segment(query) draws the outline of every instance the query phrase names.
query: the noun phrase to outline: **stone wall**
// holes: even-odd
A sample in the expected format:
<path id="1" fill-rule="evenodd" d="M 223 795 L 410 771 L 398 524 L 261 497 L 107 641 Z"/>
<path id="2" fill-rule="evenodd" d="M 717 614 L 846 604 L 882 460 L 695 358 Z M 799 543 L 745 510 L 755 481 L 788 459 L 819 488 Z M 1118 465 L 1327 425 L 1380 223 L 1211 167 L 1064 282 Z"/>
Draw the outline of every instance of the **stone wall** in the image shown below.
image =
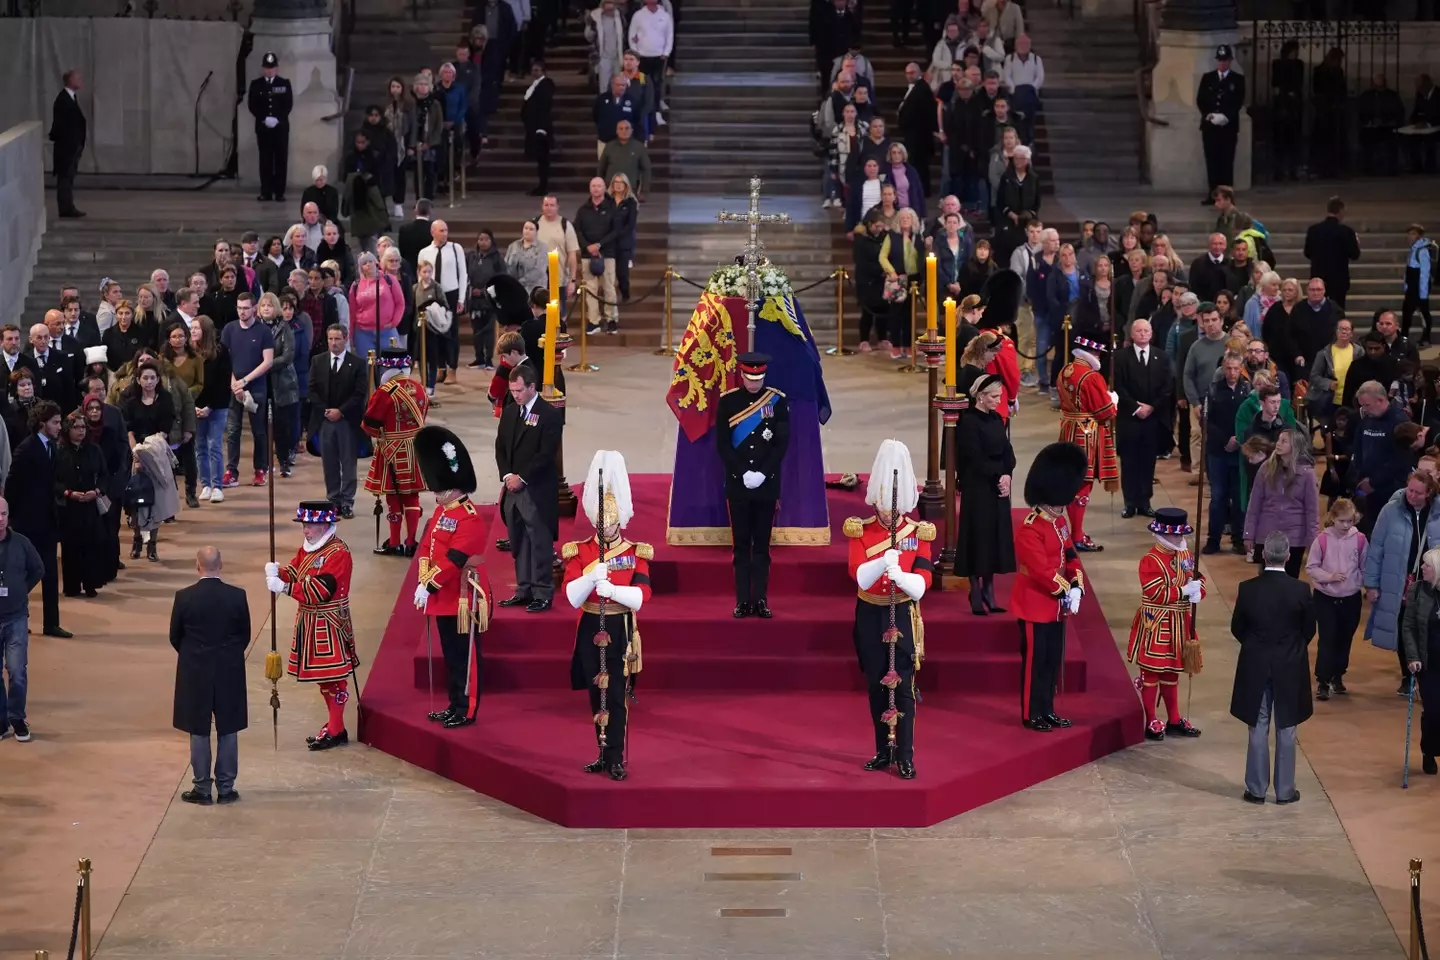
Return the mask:
<path id="1" fill-rule="evenodd" d="M 38 121 L 19 123 L 0 134 L 0 316 L 8 322 L 20 316 L 46 227 L 45 197 L 43 164 L 45 129 Z"/>

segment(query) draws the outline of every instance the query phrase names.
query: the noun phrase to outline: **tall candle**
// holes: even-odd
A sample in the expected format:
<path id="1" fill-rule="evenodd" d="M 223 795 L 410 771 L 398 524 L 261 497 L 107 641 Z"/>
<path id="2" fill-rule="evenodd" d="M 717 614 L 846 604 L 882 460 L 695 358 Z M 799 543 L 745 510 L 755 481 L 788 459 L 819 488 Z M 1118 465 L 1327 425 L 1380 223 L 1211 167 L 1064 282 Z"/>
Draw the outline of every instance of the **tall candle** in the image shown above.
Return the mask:
<path id="1" fill-rule="evenodd" d="M 932 252 L 926 256 L 926 298 L 927 320 L 927 332 L 932 338 L 935 334 L 937 327 L 938 293 L 937 280 L 937 258 Z"/>
<path id="2" fill-rule="evenodd" d="M 557 297 L 547 304 L 544 351 L 543 386 L 553 388 L 555 375 L 556 357 L 556 343 L 559 335 L 560 305 Z M 552 257 L 556 254 L 552 250 Z"/>
<path id="3" fill-rule="evenodd" d="M 957 380 L 957 368 L 958 358 L 956 320 L 956 303 L 953 298 L 947 297 L 944 302 L 945 310 L 945 384 L 947 388 L 955 388 Z"/>
<path id="4" fill-rule="evenodd" d="M 548 256 L 549 300 L 558 302 L 560 298 L 561 280 L 559 250 L 550 250 Z"/>

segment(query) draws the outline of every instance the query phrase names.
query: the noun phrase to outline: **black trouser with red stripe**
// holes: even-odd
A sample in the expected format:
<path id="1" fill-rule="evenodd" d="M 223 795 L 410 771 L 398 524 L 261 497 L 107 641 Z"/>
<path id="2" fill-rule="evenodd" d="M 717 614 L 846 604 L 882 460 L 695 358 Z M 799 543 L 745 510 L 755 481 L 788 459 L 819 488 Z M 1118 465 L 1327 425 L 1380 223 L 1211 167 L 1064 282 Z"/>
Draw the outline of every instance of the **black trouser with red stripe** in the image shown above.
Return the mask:
<path id="1" fill-rule="evenodd" d="M 1064 619 L 1053 622 L 1041 622 L 1019 621 L 1021 636 L 1020 650 L 1022 671 L 1021 711 L 1022 719 L 1041 720 L 1055 713 L 1054 699 L 1062 663 L 1065 625 Z"/>
<path id="2" fill-rule="evenodd" d="M 889 626 L 890 607 L 870 603 L 857 597 L 853 638 L 862 671 L 866 675 L 869 705 L 874 731 L 876 755 L 889 755 L 889 726 L 884 717 L 890 706 L 890 689 L 882 683 L 889 671 L 890 650 L 883 638 Z M 905 599 L 897 603 L 895 622 L 901 638 L 895 645 L 895 670 L 901 681 L 895 688 L 895 707 L 899 713 L 896 726 L 896 762 L 913 762 L 916 705 L 915 686 L 915 649 L 911 602 Z"/>
<path id="3" fill-rule="evenodd" d="M 474 720 L 478 711 L 481 689 L 482 665 L 480 645 L 478 639 L 472 644 L 470 634 L 458 631 L 458 616 L 434 616 L 435 627 L 440 640 L 447 671 L 447 694 L 451 712 Z"/>

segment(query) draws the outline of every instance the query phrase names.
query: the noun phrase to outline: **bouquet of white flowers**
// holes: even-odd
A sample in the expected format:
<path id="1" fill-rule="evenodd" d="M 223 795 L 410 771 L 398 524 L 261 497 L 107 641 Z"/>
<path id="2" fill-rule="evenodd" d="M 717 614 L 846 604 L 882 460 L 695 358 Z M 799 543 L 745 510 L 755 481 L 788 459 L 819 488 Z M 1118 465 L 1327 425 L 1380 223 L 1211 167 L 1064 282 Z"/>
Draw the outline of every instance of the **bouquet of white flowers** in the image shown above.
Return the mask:
<path id="1" fill-rule="evenodd" d="M 706 291 L 719 296 L 732 297 L 749 297 L 749 281 L 747 268 L 743 265 L 732 265 L 721 266 L 710 277 L 706 286 Z M 773 297 L 790 297 L 795 294 L 788 278 L 784 272 L 767 262 L 758 269 L 762 295 L 766 299 Z"/>

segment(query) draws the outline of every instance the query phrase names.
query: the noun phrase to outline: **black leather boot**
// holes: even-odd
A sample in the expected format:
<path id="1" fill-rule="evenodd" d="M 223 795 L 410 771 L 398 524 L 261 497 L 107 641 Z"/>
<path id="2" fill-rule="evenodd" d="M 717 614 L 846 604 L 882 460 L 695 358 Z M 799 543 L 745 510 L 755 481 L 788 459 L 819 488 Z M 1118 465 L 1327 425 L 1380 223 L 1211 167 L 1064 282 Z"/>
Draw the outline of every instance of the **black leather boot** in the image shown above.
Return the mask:
<path id="1" fill-rule="evenodd" d="M 996 601 L 994 589 L 994 576 L 988 576 L 983 579 L 982 599 L 988 611 L 994 613 L 1002 613 L 1007 612 L 1007 608 L 999 607 Z"/>
<path id="2" fill-rule="evenodd" d="M 157 551 L 158 531 L 153 531 L 151 537 L 146 546 L 146 558 L 151 562 L 158 562 L 159 560 Z"/>
<path id="3" fill-rule="evenodd" d="M 972 614 L 979 616 L 987 616 L 987 611 L 983 603 L 982 591 L 979 578 L 974 578 L 971 582 L 971 586 L 968 594 L 970 607 Z"/>
<path id="4" fill-rule="evenodd" d="M 136 530 L 133 535 L 132 546 L 130 555 L 132 559 L 139 559 L 142 552 L 142 540 L 140 531 Z"/>

